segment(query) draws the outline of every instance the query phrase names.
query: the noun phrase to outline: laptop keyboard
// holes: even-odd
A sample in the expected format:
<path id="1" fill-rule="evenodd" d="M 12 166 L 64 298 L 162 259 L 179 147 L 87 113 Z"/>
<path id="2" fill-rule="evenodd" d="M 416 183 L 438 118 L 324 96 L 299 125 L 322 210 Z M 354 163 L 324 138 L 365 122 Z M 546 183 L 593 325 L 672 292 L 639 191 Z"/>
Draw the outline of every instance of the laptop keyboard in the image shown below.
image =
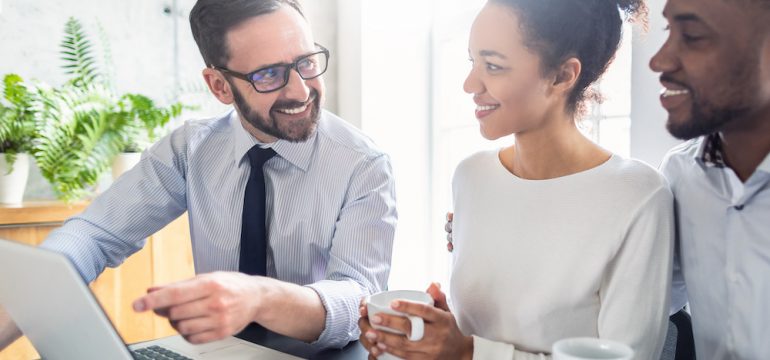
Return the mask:
<path id="1" fill-rule="evenodd" d="M 132 355 L 135 360 L 194 360 L 190 358 L 156 345 L 145 348 L 139 349 L 132 351 Z"/>

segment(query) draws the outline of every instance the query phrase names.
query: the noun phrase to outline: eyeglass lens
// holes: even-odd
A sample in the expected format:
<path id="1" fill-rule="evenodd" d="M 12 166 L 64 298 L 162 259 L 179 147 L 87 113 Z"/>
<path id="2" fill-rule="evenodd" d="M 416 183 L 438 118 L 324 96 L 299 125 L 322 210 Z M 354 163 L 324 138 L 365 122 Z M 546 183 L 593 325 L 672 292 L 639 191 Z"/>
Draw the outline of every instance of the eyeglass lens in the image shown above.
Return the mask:
<path id="1" fill-rule="evenodd" d="M 287 72 L 295 65 L 300 76 L 305 80 L 314 78 L 320 75 L 326 70 L 327 62 L 327 56 L 323 53 L 316 53 L 297 60 L 294 64 L 285 65 L 287 64 L 278 65 L 266 68 L 250 74 L 250 80 L 259 91 L 269 91 L 284 86 L 288 79 Z"/>

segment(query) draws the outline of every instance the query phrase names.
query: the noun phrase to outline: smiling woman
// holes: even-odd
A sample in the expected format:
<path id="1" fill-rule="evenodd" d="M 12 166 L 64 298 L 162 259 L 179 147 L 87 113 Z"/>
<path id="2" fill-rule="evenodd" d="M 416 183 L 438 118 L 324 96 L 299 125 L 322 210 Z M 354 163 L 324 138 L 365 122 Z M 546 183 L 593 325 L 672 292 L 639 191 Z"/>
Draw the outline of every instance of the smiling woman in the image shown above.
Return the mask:
<path id="1" fill-rule="evenodd" d="M 361 128 L 391 155 L 398 188 L 400 217 L 390 282 L 392 288 L 420 289 L 429 282 L 438 280 L 447 288 L 450 261 L 444 249 L 443 216 L 451 207 L 451 177 L 458 163 L 469 154 L 482 150 L 510 145 L 509 136 L 488 142 L 481 135 L 474 116 L 475 105 L 463 91 L 462 85 L 470 65 L 468 58 L 468 33 L 474 17 L 485 1 L 480 0 L 416 1 L 367 2 L 364 7 L 356 0 L 340 2 L 339 47 L 332 58 L 343 63 L 339 78 L 340 112 L 348 120 L 361 123 Z M 600 88 L 606 100 L 600 105 L 592 103 L 579 128 L 601 146 L 619 155 L 630 156 L 632 147 L 651 164 L 656 164 L 670 145 L 666 143 L 653 148 L 660 154 L 648 156 L 643 150 L 669 138 L 655 113 L 657 100 L 650 106 L 634 107 L 638 122 L 631 123 L 632 31 L 642 29 L 625 23 L 622 44 L 608 70 L 593 87 Z M 634 75 L 653 78 L 649 87 L 635 87 L 637 101 L 655 97 L 659 86 L 646 65 L 647 57 L 637 55 L 643 48 L 634 48 L 634 66 L 644 70 L 634 70 Z M 647 41 L 655 43 L 660 27 L 655 24 L 655 37 L 645 36 L 641 45 L 648 46 Z M 630 132 L 630 126 L 638 126 L 637 133 L 644 137 L 640 139 Z M 361 31 L 342 31 L 347 27 Z M 399 26 L 392 26 L 397 17 Z"/>
<path id="2" fill-rule="evenodd" d="M 477 1 L 476 7 L 463 3 L 467 8 L 460 11 L 436 10 L 433 32 L 433 55 L 430 62 L 434 75 L 431 80 L 432 101 L 431 105 L 431 154 L 432 171 L 430 191 L 433 196 L 431 226 L 434 232 L 431 237 L 433 250 L 443 248 L 443 216 L 451 207 L 451 177 L 456 167 L 467 155 L 486 149 L 497 149 L 511 144 L 511 135 L 489 142 L 480 135 L 480 128 L 474 120 L 475 105 L 463 91 L 462 84 L 471 65 L 468 59 L 468 30 L 483 1 Z M 657 144 L 670 139 L 662 125 L 662 115 L 658 117 L 655 95 L 658 89 L 657 82 L 645 65 L 650 56 L 636 55 L 644 52 L 649 43 L 655 44 L 660 28 L 657 23 L 651 24 L 656 31 L 645 35 L 641 44 L 636 44 L 632 55 L 632 30 L 643 30 L 626 22 L 623 27 L 621 44 L 606 72 L 591 88 L 602 93 L 603 103 L 587 103 L 587 112 L 579 123 L 579 129 L 599 145 L 616 154 L 627 157 L 632 154 L 656 165 L 671 143 Z M 447 280 L 442 280 L 450 265 L 445 259 L 446 254 L 435 253 L 432 271 L 434 275 L 420 284 L 439 279 L 446 286 Z M 634 100 L 635 122 L 631 122 L 632 106 L 632 90 L 636 93 Z M 649 85 L 640 83 L 639 77 L 650 78 Z M 649 99 L 653 104 L 648 106 L 638 104 Z M 660 155 L 648 155 L 647 151 L 658 152 Z M 397 274 L 394 280 L 405 281 Z M 400 199 L 400 203 L 409 202 L 409 199 Z M 635 133 L 630 132 L 632 126 L 636 127 Z M 402 151 L 398 147 L 394 152 Z M 632 89 L 632 74 L 634 85 Z"/>
<path id="3" fill-rule="evenodd" d="M 409 334 L 409 325 L 401 319 L 383 314 L 360 322 L 362 343 L 375 357 L 385 352 L 405 359 L 427 354 L 439 358 L 533 358 L 549 354 L 552 343 L 564 337 L 579 336 L 610 338 L 630 344 L 639 359 L 657 358 L 665 332 L 673 223 L 672 198 L 662 177 L 648 166 L 611 153 L 588 140 L 576 127 L 583 99 L 595 99 L 588 89 L 605 71 L 622 38 L 621 10 L 630 15 L 644 14 L 642 1 L 490 0 L 477 16 L 470 30 L 468 49 L 472 65 L 463 87 L 473 97 L 481 134 L 491 140 L 513 135 L 516 142 L 500 150 L 486 151 L 470 156 L 459 165 L 454 175 L 453 263 L 449 301 L 437 285 L 428 288 L 438 307 L 404 305 L 394 309 L 425 319 L 424 336 L 420 342 L 410 342 L 403 336 L 371 329 L 370 322 Z"/>

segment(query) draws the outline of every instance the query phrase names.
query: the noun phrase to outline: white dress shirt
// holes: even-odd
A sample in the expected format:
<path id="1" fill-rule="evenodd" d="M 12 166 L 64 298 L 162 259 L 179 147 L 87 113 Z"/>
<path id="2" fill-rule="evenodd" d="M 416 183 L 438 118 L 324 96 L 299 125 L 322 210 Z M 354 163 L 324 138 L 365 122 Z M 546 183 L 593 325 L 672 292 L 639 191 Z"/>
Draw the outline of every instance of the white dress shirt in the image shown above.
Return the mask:
<path id="1" fill-rule="evenodd" d="M 389 158 L 356 129 L 325 110 L 320 117 L 317 131 L 308 141 L 296 143 L 280 140 L 268 145 L 278 153 L 265 164 L 268 234 L 267 275 L 280 280 L 308 286 L 318 293 L 326 309 L 326 326 L 316 343 L 322 346 L 341 347 L 358 336 L 358 305 L 361 297 L 384 289 L 388 279 L 396 220 L 395 194 Z M 218 271 L 238 271 L 243 196 L 250 170 L 247 151 L 258 142 L 243 128 L 236 111 L 232 111 L 221 118 L 188 122 L 144 152 L 140 163 L 121 177 L 80 215 L 72 218 L 50 236 L 42 246 L 65 254 L 71 259 L 85 280 L 92 281 L 107 267 L 119 266 L 124 259 L 144 246 L 146 238 L 186 211 L 189 217 L 195 268 L 197 274 Z"/>
<path id="2" fill-rule="evenodd" d="M 699 359 L 770 359 L 770 155 L 766 156 L 755 172 L 745 183 L 720 159 L 718 138 L 709 136 L 687 142 L 671 150 L 666 157 L 661 167 L 670 184 L 676 200 L 678 247 L 677 260 L 681 266 L 681 271 L 674 274 L 675 283 L 683 277 L 686 287 L 675 287 L 672 300 L 672 309 L 681 308 L 689 299 L 696 350 Z"/>

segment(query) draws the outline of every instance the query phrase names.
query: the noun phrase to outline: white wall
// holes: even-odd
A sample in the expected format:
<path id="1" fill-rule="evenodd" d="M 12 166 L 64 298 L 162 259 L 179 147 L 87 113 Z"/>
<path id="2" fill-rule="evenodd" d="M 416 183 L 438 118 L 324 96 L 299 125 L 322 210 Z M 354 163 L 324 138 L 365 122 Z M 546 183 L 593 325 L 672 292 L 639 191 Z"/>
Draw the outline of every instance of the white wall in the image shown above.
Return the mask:
<path id="1" fill-rule="evenodd" d="M 430 98 L 430 68 L 427 60 L 430 56 L 430 17 L 433 1 L 392 0 L 363 2 L 362 31 L 362 129 L 373 137 L 382 148 L 391 155 L 396 181 L 399 221 L 394 248 L 390 288 L 425 289 L 432 278 L 430 261 L 434 258 L 428 254 L 436 250 L 430 247 L 430 232 L 427 225 L 433 215 L 430 210 Z"/>
<path id="2" fill-rule="evenodd" d="M 632 53 L 631 120 L 631 156 L 643 160 L 656 168 L 667 151 L 678 143 L 665 129 L 667 114 L 660 104 L 659 93 L 662 87 L 658 79 L 658 74 L 652 72 L 649 67 L 649 61 L 663 43 L 667 34 L 663 30 L 665 26 L 665 21 L 661 15 L 664 3 L 662 0 L 648 1 L 650 16 L 649 32 L 644 34 L 637 25 L 634 32 Z"/>
<path id="3" fill-rule="evenodd" d="M 338 78 L 340 74 L 338 70 L 343 55 L 340 53 L 337 38 L 338 28 L 338 13 L 337 0 L 300 0 L 305 14 L 311 25 L 315 41 L 330 50 L 330 63 L 326 73 L 323 75 L 326 86 L 326 101 L 324 107 L 329 110 L 336 113 L 339 112 L 339 82 Z"/>
<path id="4" fill-rule="evenodd" d="M 173 22 L 163 11 L 163 3 L 149 0 L 139 1 L 118 1 L 84 0 L 78 1 L 6 0 L 0 15 L 0 43 L 4 56 L 0 57 L 0 73 L 16 72 L 26 79 L 35 78 L 54 85 L 61 84 L 65 79 L 59 58 L 59 44 L 63 35 L 64 24 L 70 16 L 74 16 L 83 22 L 92 42 L 100 48 L 101 44 L 98 25 L 102 26 L 108 37 L 114 64 L 116 83 L 120 91 L 140 91 L 155 98 L 165 98 L 173 78 L 167 74 L 172 74 Z M 103 64 L 102 52 L 99 48 L 94 53 Z"/>
<path id="5" fill-rule="evenodd" d="M 338 112 L 340 116 L 360 128 L 362 115 L 361 101 L 362 83 L 362 0 L 338 0 L 337 5 L 338 10 L 337 19 L 338 67 L 343 70 L 338 73 Z"/>
<path id="6" fill-rule="evenodd" d="M 390 289 L 424 289 L 434 277 L 430 271 L 432 258 L 428 253 L 441 250 L 431 248 L 429 225 L 431 220 L 430 203 L 430 82 L 431 70 L 429 66 L 430 50 L 430 30 L 433 1 L 392 0 L 388 1 L 362 1 L 342 12 L 345 16 L 341 18 L 340 28 L 348 30 L 340 35 L 340 49 L 345 55 L 359 53 L 360 65 L 344 66 L 346 82 L 339 85 L 346 95 L 342 115 L 353 117 L 360 111 L 361 127 L 385 151 L 390 154 L 396 181 L 399 221 L 393 255 Z M 351 5 L 352 0 L 340 0 L 339 4 Z M 355 62 L 356 57 L 344 60 Z M 360 27 L 360 34 L 354 31 Z M 356 18 L 355 11 L 361 14 Z"/>

